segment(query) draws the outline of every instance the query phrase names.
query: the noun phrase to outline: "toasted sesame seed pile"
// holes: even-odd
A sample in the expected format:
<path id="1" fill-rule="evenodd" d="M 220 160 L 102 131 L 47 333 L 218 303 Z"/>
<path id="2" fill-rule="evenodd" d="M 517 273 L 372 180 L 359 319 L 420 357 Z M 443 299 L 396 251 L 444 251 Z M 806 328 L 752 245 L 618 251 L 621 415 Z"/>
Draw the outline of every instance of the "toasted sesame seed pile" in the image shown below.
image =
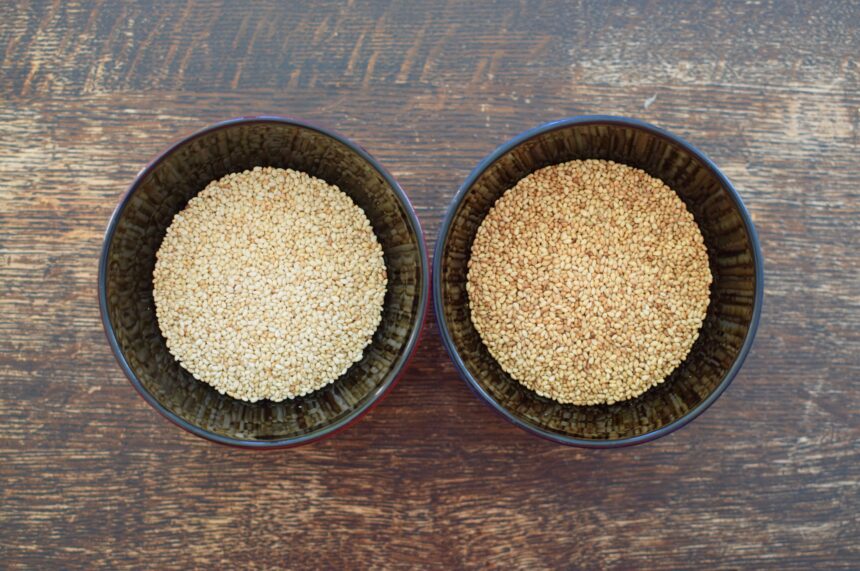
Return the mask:
<path id="1" fill-rule="evenodd" d="M 250 171 L 232 174 L 209 184 L 173 220 L 159 249 L 153 278 L 154 296 L 159 326 L 175 359 L 198 379 L 235 398 L 253 402 L 263 399 L 278 401 L 306 394 L 334 381 L 362 356 L 380 322 L 387 281 L 383 251 L 364 212 L 341 189 L 299 171 L 257 167 Z"/>
<path id="2" fill-rule="evenodd" d="M 609 404 L 636 397 L 663 380 L 684 360 L 697 337 L 706 314 L 712 278 L 702 235 L 690 212 L 672 189 L 643 171 L 608 160 L 573 161 L 540 169 L 518 182 L 497 201 L 479 228 L 471 251 L 467 285 L 472 321 L 489 351 L 505 371 L 525 386 L 558 402 L 582 405 Z"/>

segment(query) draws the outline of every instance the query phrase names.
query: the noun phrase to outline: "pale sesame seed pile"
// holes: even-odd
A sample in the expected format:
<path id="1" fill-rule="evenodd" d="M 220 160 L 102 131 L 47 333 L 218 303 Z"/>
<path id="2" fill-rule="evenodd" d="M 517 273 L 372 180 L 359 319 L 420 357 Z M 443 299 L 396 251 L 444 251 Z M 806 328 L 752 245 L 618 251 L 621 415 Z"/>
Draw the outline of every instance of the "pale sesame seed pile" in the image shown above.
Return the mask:
<path id="1" fill-rule="evenodd" d="M 684 360 L 696 339 L 707 310 L 712 279 L 702 235 L 691 214 L 674 191 L 644 171 L 610 161 L 586 160 L 545 167 L 522 179 L 497 201 L 479 228 L 471 252 L 467 285 L 472 321 L 491 354 L 512 377 L 539 394 L 562 403 L 586 405 L 612 403 L 636 397 L 663 380 Z"/>
<path id="2" fill-rule="evenodd" d="M 154 296 L 159 326 L 174 357 L 198 379 L 235 398 L 253 402 L 263 399 L 278 401 L 309 393 L 334 381 L 360 358 L 380 322 L 387 281 L 383 251 L 364 212 L 341 190 L 307 174 L 287 169 L 259 168 L 229 175 L 208 185 L 173 220 L 159 250 L 153 278 Z"/>

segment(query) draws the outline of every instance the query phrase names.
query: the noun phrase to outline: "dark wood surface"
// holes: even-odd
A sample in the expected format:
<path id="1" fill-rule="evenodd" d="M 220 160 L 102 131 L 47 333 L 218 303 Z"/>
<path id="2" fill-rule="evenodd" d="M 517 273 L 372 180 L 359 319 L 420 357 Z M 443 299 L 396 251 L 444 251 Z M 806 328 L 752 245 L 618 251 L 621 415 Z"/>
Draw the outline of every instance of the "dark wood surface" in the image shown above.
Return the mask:
<path id="1" fill-rule="evenodd" d="M 860 568 L 860 239 L 860 93 L 860 5 L 847 2 L 689 2 L 322 3 L 289 5 L 191 2 L 137 5 L 56 1 L 52 3 L 3 3 L 0 11 L 0 568 L 324 567 L 553 568 Z M 259 454 L 221 447 L 184 433 L 158 416 L 137 396 L 115 363 L 101 329 L 96 299 L 97 258 L 110 212 L 139 168 L 170 141 L 219 119 L 260 113 L 289 114 L 325 123 L 358 141 L 390 168 L 414 201 L 431 247 L 448 201 L 474 164 L 509 137 L 549 119 L 595 112 L 636 116 L 683 135 L 710 155 L 734 179 L 758 227 L 766 263 L 765 308 L 756 343 L 742 371 L 726 394 L 695 423 L 653 444 L 615 451 L 572 450 L 536 439 L 495 416 L 460 381 L 440 342 L 432 314 L 410 371 L 388 399 L 358 424 L 329 441 L 293 450 Z"/>

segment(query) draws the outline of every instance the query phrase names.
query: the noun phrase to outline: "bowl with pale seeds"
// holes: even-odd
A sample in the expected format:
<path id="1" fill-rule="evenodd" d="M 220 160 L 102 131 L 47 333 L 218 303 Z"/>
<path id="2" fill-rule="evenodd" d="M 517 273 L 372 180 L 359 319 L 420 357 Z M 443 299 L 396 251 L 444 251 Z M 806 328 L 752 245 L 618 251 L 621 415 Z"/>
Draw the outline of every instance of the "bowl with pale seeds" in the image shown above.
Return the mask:
<path id="1" fill-rule="evenodd" d="M 702 152 L 675 135 L 635 119 L 606 116 L 584 116 L 552 122 L 527 131 L 496 149 L 473 170 L 454 198 L 439 233 L 433 264 L 433 288 L 435 311 L 444 343 L 461 375 L 480 397 L 510 422 L 537 435 L 567 445 L 598 448 L 626 446 L 650 441 L 685 425 L 711 405 L 733 380 L 751 347 L 759 319 L 763 295 L 763 263 L 758 239 L 749 213 L 728 178 Z"/>
<path id="2" fill-rule="evenodd" d="M 299 120 L 274 117 L 232 119 L 201 130 L 167 149 L 139 173 L 109 222 L 100 263 L 99 292 L 103 323 L 111 346 L 124 372 L 144 399 L 167 418 L 193 434 L 224 444 L 254 448 L 292 447 L 331 435 L 361 417 L 393 387 L 417 344 L 429 297 L 429 272 L 423 235 L 413 208 L 395 179 L 366 151 L 339 134 Z"/>

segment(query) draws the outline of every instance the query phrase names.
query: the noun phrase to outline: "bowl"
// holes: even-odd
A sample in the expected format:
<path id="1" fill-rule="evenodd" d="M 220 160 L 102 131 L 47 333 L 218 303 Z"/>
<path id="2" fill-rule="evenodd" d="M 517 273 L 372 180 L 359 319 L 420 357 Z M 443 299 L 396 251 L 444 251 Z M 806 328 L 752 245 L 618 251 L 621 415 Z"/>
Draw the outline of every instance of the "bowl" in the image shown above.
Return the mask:
<path id="1" fill-rule="evenodd" d="M 99 269 L 99 299 L 103 324 L 110 345 L 123 371 L 143 398 L 170 421 L 196 435 L 223 444 L 254 448 L 290 447 L 332 435 L 369 411 L 395 384 L 417 344 L 429 296 L 429 271 L 425 245 L 418 219 L 405 194 L 393 177 L 361 147 L 335 132 L 295 119 L 266 116 L 234 119 L 211 126 L 178 141 L 141 170 L 115 210 L 106 231 Z M 184 370 L 168 350 L 157 323 L 152 292 L 152 274 L 158 249 L 175 214 L 212 180 L 258 166 L 269 166 L 301 170 L 336 185 L 364 210 L 382 246 L 388 275 L 382 320 L 361 360 L 352 365 L 337 381 L 308 395 L 280 402 L 245 402 L 219 393 Z"/>
<path id="2" fill-rule="evenodd" d="M 760 316 L 763 294 L 763 266 L 759 242 L 750 216 L 730 181 L 702 152 L 675 135 L 639 120 L 608 116 L 582 116 L 548 123 L 520 134 L 491 153 L 472 171 L 453 199 L 438 235 L 433 264 L 434 307 L 444 343 L 462 377 L 483 400 L 509 421 L 530 432 L 561 444 L 596 448 L 619 447 L 653 440 L 691 422 L 723 393 L 737 373 L 751 347 Z M 674 189 L 692 212 L 705 240 L 713 279 L 708 312 L 698 338 L 686 359 L 661 383 L 633 400 L 607 405 L 580 406 L 560 403 L 538 395 L 509 376 L 489 353 L 472 323 L 466 288 L 467 265 L 477 229 L 497 199 L 522 178 L 543 167 L 577 159 L 606 159 L 637 167 L 658 178 Z"/>

